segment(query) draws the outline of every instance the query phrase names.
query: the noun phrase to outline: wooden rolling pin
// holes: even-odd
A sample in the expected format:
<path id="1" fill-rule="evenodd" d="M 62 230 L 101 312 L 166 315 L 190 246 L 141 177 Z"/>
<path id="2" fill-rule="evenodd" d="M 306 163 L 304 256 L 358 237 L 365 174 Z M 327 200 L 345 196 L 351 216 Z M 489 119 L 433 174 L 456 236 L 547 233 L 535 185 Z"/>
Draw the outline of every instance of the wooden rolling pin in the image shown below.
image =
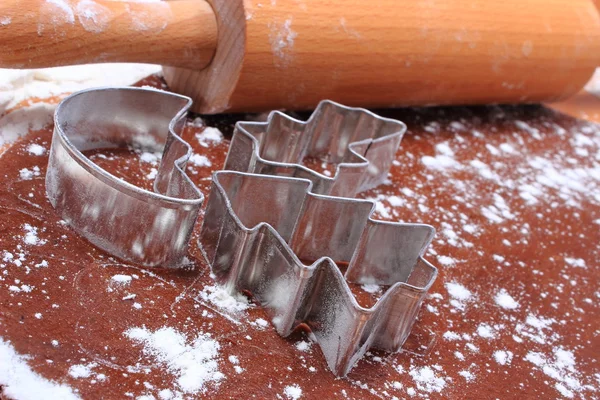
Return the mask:
<path id="1" fill-rule="evenodd" d="M 444 104 L 461 104 L 550 101 L 564 98 L 579 91 L 600 63 L 600 18 L 592 0 L 212 0 L 178 0 L 166 2 L 115 2 L 103 0 L 2 0 L 0 6 L 0 67 L 13 68 L 43 67 L 94 62 L 146 62 L 163 64 L 165 79 L 172 90 L 193 97 L 196 112 L 255 111 L 277 108 L 308 109 L 326 97 L 350 105 L 373 107 Z"/>

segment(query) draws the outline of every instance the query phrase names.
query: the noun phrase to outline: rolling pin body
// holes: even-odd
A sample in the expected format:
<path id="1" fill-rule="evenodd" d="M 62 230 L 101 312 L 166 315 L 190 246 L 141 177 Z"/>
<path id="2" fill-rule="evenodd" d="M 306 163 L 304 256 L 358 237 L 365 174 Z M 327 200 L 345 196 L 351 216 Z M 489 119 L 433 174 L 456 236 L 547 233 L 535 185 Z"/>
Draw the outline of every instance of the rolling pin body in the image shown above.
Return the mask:
<path id="1" fill-rule="evenodd" d="M 302 0 L 257 1 L 253 0 L 211 0 L 220 24 L 217 50 L 211 66 L 199 72 L 166 67 L 165 76 L 171 88 L 196 98 L 198 111 L 206 112 L 263 110 L 275 108 L 304 109 L 313 107 L 320 99 L 328 98 L 350 105 L 372 107 L 445 104 L 469 104 L 515 102 L 534 102 L 560 99 L 576 93 L 592 75 L 600 56 L 600 20 L 594 4 L 587 0 L 505 0 L 500 2 L 485 0 Z"/>
<path id="2" fill-rule="evenodd" d="M 210 0 L 210 7 L 202 0 L 177 0 L 164 3 L 125 3 L 139 14 L 150 13 L 163 22 L 160 29 L 131 33 L 131 11 L 112 12 L 97 33 L 84 28 L 80 14 L 63 30 L 52 27 L 31 33 L 35 46 L 21 46 L 16 53 L 9 34 L 17 28 L 23 44 L 28 37 L 27 19 L 14 18 L 12 23 L 0 27 L 0 66 L 52 65 L 96 61 L 134 61 L 166 64 L 164 77 L 172 90 L 191 96 L 195 101 L 195 110 L 202 113 L 217 113 L 227 111 L 256 111 L 276 108 L 309 109 L 326 97 L 349 105 L 372 107 L 445 104 L 465 104 L 548 101 L 564 98 L 579 91 L 600 63 L 600 18 L 592 0 L 421 0 Z M 61 3 L 76 11 L 84 4 L 95 3 L 109 9 L 123 7 L 92 0 L 21 0 L 22 4 L 35 3 L 41 19 L 46 18 L 47 4 Z M 13 4 L 13 0 L 0 4 L 0 15 Z M 11 57 L 36 62 L 11 62 Z"/>

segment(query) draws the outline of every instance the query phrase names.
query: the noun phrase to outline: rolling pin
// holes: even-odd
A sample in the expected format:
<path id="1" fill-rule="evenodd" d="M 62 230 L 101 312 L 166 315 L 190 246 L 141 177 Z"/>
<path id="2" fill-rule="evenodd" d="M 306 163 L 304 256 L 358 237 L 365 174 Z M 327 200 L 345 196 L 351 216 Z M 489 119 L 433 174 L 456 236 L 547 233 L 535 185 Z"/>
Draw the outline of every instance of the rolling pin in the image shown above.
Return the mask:
<path id="1" fill-rule="evenodd" d="M 164 76 L 171 90 L 190 96 L 195 100 L 194 111 L 202 113 L 257 111 L 279 108 L 290 109 L 309 109 L 325 98 L 355 106 L 372 107 L 390 107 L 414 105 L 471 104 L 555 101 L 569 96 L 580 90 L 600 63 L 600 18 L 593 0 L 212 0 L 177 0 L 165 2 L 118 2 L 103 0 L 2 0 L 0 6 L 0 68 L 28 68 L 103 62 L 144 62 L 164 65 Z"/>

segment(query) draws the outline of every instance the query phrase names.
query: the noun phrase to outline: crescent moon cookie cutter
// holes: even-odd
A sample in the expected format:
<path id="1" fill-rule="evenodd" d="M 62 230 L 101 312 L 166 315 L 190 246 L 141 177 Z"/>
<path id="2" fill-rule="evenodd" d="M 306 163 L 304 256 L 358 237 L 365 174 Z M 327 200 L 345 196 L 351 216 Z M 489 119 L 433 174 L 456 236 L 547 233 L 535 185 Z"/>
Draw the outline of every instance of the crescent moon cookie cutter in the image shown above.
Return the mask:
<path id="1" fill-rule="evenodd" d="M 62 218 L 77 232 L 98 247 L 124 260 L 148 266 L 179 266 L 187 253 L 187 246 L 204 197 L 185 173 L 185 165 L 192 153 L 191 147 L 179 135 L 183 128 L 186 114 L 192 103 L 190 98 L 163 91 L 127 87 L 92 89 L 78 92 L 64 99 L 56 109 L 54 119 L 55 123 L 46 180 L 46 191 L 51 204 Z M 162 159 L 154 184 L 154 191 L 145 190 L 122 180 L 102 169 L 84 155 L 83 151 L 101 148 L 121 148 L 130 145 L 157 151 L 164 147 Z"/>
<path id="2" fill-rule="evenodd" d="M 372 217 L 375 205 L 370 201 L 353 198 L 357 193 L 375 187 L 385 179 L 406 128 L 402 122 L 380 117 L 366 110 L 346 107 L 330 101 L 323 101 L 306 123 L 279 112 L 271 113 L 267 122 L 237 122 L 224 170 L 215 172 L 199 240 L 204 254 L 218 282 L 232 292 L 247 291 L 266 310 L 278 333 L 285 337 L 301 324 L 306 324 L 317 339 L 331 371 L 338 376 L 345 376 L 370 347 L 394 352 L 400 350 L 410 332 L 422 302 L 437 276 L 437 269 L 422 257 L 434 234 L 434 228 L 428 225 L 378 221 Z M 381 285 L 387 289 L 372 308 L 361 307 L 349 284 Z M 329 177 L 300 165 L 304 157 L 315 157 L 338 163 L 335 176 Z M 345 274 L 338 265 L 347 265 Z"/>

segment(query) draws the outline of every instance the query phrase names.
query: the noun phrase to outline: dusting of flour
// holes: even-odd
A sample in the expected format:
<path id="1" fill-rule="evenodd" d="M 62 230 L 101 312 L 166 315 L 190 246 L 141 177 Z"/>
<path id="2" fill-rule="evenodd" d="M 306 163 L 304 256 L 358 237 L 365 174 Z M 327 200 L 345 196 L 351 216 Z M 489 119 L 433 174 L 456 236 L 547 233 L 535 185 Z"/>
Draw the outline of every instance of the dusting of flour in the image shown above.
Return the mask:
<path id="1" fill-rule="evenodd" d="M 18 354 L 17 353 L 10 342 L 6 342 L 0 337 L 0 387 L 2 390 L 0 393 L 14 399 L 23 400 L 38 400 L 43 392 L 45 398 L 67 400 L 74 400 L 79 398 L 70 387 L 50 381 L 42 377 L 31 369 L 27 363 L 27 358 Z"/>
<path id="2" fill-rule="evenodd" d="M 171 327 L 165 327 L 152 331 L 144 327 L 135 327 L 127 330 L 124 335 L 131 340 L 142 345 L 144 354 L 158 363 L 175 377 L 175 381 L 180 392 L 186 394 L 194 394 L 206 392 L 210 385 L 215 386 L 226 377 L 219 370 L 219 356 L 220 344 L 208 334 L 200 333 L 190 340 L 183 334 Z"/>

